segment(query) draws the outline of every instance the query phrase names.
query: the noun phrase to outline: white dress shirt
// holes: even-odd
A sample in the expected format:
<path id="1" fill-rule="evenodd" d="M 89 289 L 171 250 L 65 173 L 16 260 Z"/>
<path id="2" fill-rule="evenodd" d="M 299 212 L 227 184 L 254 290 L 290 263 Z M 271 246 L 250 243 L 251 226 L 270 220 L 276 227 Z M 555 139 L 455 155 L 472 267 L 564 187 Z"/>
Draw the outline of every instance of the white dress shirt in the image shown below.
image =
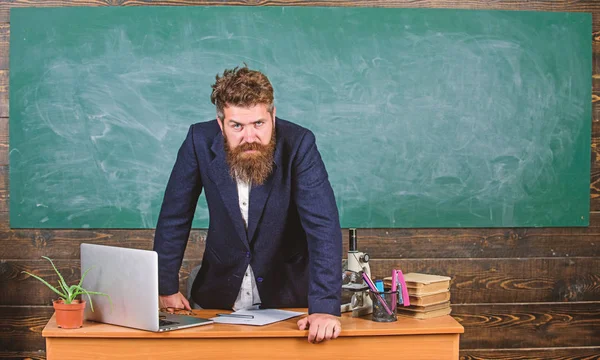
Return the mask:
<path id="1" fill-rule="evenodd" d="M 253 272 L 251 266 L 249 265 L 246 271 L 236 300 L 233 307 L 233 310 L 238 311 L 236 310 L 251 308 L 253 305 L 261 302 Z M 242 182 L 238 180 L 237 183 L 237 188 L 239 201 L 239 205 L 246 228 L 247 230 L 248 218 L 249 201 L 250 189 L 250 184 Z"/>

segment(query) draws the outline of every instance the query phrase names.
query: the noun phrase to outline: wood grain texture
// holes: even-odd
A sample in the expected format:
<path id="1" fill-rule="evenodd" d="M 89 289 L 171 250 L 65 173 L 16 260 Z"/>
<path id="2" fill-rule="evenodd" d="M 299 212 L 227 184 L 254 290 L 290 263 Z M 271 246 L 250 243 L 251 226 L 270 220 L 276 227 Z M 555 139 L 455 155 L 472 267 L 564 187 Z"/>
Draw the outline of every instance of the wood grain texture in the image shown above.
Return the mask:
<path id="1" fill-rule="evenodd" d="M 373 258 L 381 259 L 456 258 L 564 257 L 600 257 L 600 213 L 594 213 L 592 217 L 592 226 L 585 228 L 575 228 L 465 229 L 358 229 L 358 245 L 360 250 L 366 252 Z M 58 259 L 70 259 L 79 257 L 79 246 L 82 242 L 145 249 L 152 249 L 154 229 L 140 230 L 93 229 L 78 230 L 58 229 L 9 229 L 6 223 L 8 216 L 6 212 L 0 212 L 0 230 L 0 242 L 4 240 L 9 242 L 12 246 L 0 247 L 0 259 L 29 259 L 43 255 Z M 205 244 L 206 230 L 192 230 L 185 257 L 189 260 L 201 260 Z M 348 248 L 348 230 L 342 229 L 344 255 Z M 0 189 L 0 199 L 8 193 Z M 2 179 L 2 167 L 0 167 L 0 182 Z"/>
<path id="2" fill-rule="evenodd" d="M 4 166 L 8 165 L 9 161 L 9 122 L 8 118 L 0 118 L 0 166 Z M 1 57 L 0 62 L 1 64 Z"/>
<path id="3" fill-rule="evenodd" d="M 9 64 L 9 46 L 10 30 L 10 26 L 8 22 L 2 21 L 2 12 L 7 12 L 0 10 L 0 70 L 8 70 Z"/>
<path id="4" fill-rule="evenodd" d="M 8 70 L 0 70 L 0 117 L 9 117 L 9 93 L 8 93 L 9 75 Z"/>
<path id="5" fill-rule="evenodd" d="M 480 352 L 489 349 L 517 350 L 522 347 L 532 350 L 553 347 L 575 347 L 600 346 L 600 308 L 598 303 L 555 304 L 453 305 L 452 316 L 465 328 L 465 332 L 461 337 L 460 349 L 464 352 L 470 349 L 475 349 Z M 54 311 L 50 306 L 36 307 L 20 307 L 0 306 L 0 320 L 3 325 L 0 329 L 0 349 L 7 351 L 25 350 L 35 351 L 44 350 L 41 331 Z M 510 359 L 509 355 L 498 359 Z"/>
<path id="6" fill-rule="evenodd" d="M 548 302 L 600 301 L 600 258 L 536 258 L 532 259 L 475 259 L 467 261 L 460 259 L 439 259 L 371 260 L 372 275 L 376 278 L 390 276 L 392 268 L 401 268 L 405 273 L 418 272 L 451 276 L 451 300 L 452 304 Z M 36 260 L 5 260 L 0 263 L 0 288 L 5 289 L 2 299 L 2 305 L 49 305 L 55 295 L 41 283 L 21 271 L 28 271 L 46 279 L 51 283 L 57 283 L 57 278 L 48 262 L 42 259 Z M 68 282 L 77 282 L 80 276 L 79 259 L 54 261 L 56 265 Z M 199 261 L 184 260 L 180 273 L 180 290 L 185 293 L 188 276 Z M 269 274 L 255 274 L 264 277 Z"/>
<path id="7" fill-rule="evenodd" d="M 592 96 L 592 118 L 591 141 L 591 163 L 590 186 L 590 211 L 596 211 L 600 210 L 600 55 L 596 52 L 596 47 L 600 48 L 600 32 L 595 32 L 593 37 L 594 51 L 593 60 L 592 83 L 593 87 Z"/>
<path id="8" fill-rule="evenodd" d="M 591 301 L 600 300 L 600 258 L 546 258 L 522 259 L 512 258 L 510 259 L 473 259 L 466 261 L 462 259 L 431 259 L 381 260 L 375 259 L 371 261 L 371 269 L 373 276 L 379 278 L 390 276 L 392 268 L 401 269 L 404 273 L 415 272 L 451 276 L 451 303 L 501 303 Z"/>
<path id="9" fill-rule="evenodd" d="M 553 348 L 523 349 L 517 350 L 507 349 L 475 350 L 460 350 L 460 360 L 600 360 L 600 347 L 590 347 L 578 348 L 574 347 L 572 348 Z"/>
<path id="10" fill-rule="evenodd" d="M 360 250 L 368 253 L 374 258 L 482 258 L 541 257 L 559 257 L 586 256 L 595 257 L 600 256 L 600 243 L 597 239 L 600 232 L 600 214 L 592 213 L 589 227 L 571 228 L 499 228 L 457 229 L 358 229 L 358 246 Z M 348 231 L 343 229 L 344 251 L 347 251 Z"/>
<path id="11" fill-rule="evenodd" d="M 9 213 L 5 211 L 4 212 L 0 211 L 0 230 L 8 230 L 10 229 L 9 222 Z M 3 241 L 4 237 L 3 239 L 0 235 L 0 241 Z"/>
<path id="12" fill-rule="evenodd" d="M 240 325 L 228 325 L 216 324 L 191 328 L 164 334 L 84 321 L 83 328 L 67 331 L 57 328 L 55 316 L 51 318 L 42 333 L 47 340 L 47 355 L 62 359 L 78 359 L 90 356 L 102 358 L 121 359 L 162 359 L 167 357 L 194 358 L 201 352 L 203 358 L 209 359 L 238 358 L 263 360 L 268 353 L 264 349 L 269 349 L 279 359 L 296 359 L 300 357 L 312 359 L 328 359 L 336 358 L 351 346 L 369 349 L 369 354 L 376 357 L 384 356 L 402 347 L 405 358 L 420 360 L 458 360 L 459 335 L 464 329 L 452 317 L 446 316 L 421 322 L 414 319 L 400 319 L 393 323 L 378 323 L 371 321 L 370 317 L 362 318 L 353 318 L 348 314 L 344 314 L 340 320 L 343 330 L 338 339 L 321 346 L 316 346 L 305 341 L 309 331 L 297 329 L 297 317 L 267 325 L 251 327 Z M 205 318 L 215 317 L 216 310 L 196 310 L 196 315 Z M 308 309 L 290 309 L 305 313 Z M 175 356 L 173 349 L 177 351 Z"/>
<path id="13" fill-rule="evenodd" d="M 587 348 L 548 348 L 536 349 L 514 350 L 506 350 L 502 349 L 494 350 L 465 350 L 460 352 L 460 360 L 600 360 L 600 347 L 591 347 Z M 46 360 L 46 352 L 41 350 L 37 352 L 6 352 L 0 351 L 0 359 L 13 359 L 42 360 Z"/>
<path id="14" fill-rule="evenodd" d="M 593 0 L 566 1 L 544 0 L 535 0 L 531 1 L 523 0 L 491 0 L 485 1 L 471 0 L 453 1 L 437 0 L 323 0 L 317 1 L 311 0 L 222 0 L 100 0 L 1 0 L 0 6 L 22 7 L 31 6 L 118 6 L 144 6 L 151 5 L 155 6 L 234 5 L 286 6 L 339 6 L 384 7 L 429 8 L 493 9 L 504 10 L 526 10 L 588 12 L 600 11 L 600 4 Z"/>
<path id="15" fill-rule="evenodd" d="M 118 6 L 122 5 L 123 0 L 19 0 L 15 1 L 11 0 L 0 0 L 0 9 L 8 10 L 15 7 L 52 7 L 75 6 Z"/>
<path id="16" fill-rule="evenodd" d="M 460 360 L 600 360 L 600 347 L 590 347 L 588 348 L 551 348 L 537 349 L 515 350 L 470 350 L 460 351 Z M 46 360 L 46 352 L 41 350 L 37 352 L 6 352 L 0 351 L 0 359 Z"/>
<path id="17" fill-rule="evenodd" d="M 127 247 L 131 248 L 151 250 L 153 246 L 154 229 L 142 230 L 93 229 L 79 230 L 28 229 L 0 229 L 0 245 L 3 241 L 11 246 L 0 246 L 0 259 L 35 259 L 43 256 L 47 256 L 53 259 L 80 259 L 80 243 L 91 243 L 103 245 Z M 185 259 L 196 260 L 201 260 L 204 251 L 206 230 L 192 230 L 188 242 L 185 255 Z"/>
<path id="18" fill-rule="evenodd" d="M 457 321 L 450 316 L 444 316 L 433 319 L 421 320 L 404 318 L 392 323 L 384 323 L 371 321 L 371 316 L 356 318 L 351 317 L 351 313 L 343 313 L 339 320 L 344 330 L 340 337 L 385 336 L 385 335 L 400 336 L 409 335 L 462 334 L 464 329 Z M 299 331 L 297 324 L 298 318 L 292 318 L 263 326 L 255 326 L 224 324 L 215 324 L 210 327 L 198 327 L 169 333 L 168 338 L 192 338 L 196 339 L 217 338 L 269 338 L 273 337 L 292 338 L 305 338 L 308 334 L 308 329 Z M 82 328 L 72 329 L 67 333 L 62 329 L 58 328 L 54 315 L 43 330 L 42 335 L 46 338 L 119 338 L 136 339 L 165 338 L 165 334 L 100 323 L 84 321 Z M 203 318 L 212 318 L 224 310 L 206 309 L 193 310 L 194 315 Z M 308 310 L 304 308 L 292 308 L 288 310 L 306 314 Z"/>
<path id="19" fill-rule="evenodd" d="M 0 359 L 13 359 L 36 360 L 42 360 L 46 359 L 46 353 L 44 350 L 34 351 L 8 351 L 0 350 Z"/>
<path id="20" fill-rule="evenodd" d="M 453 315 L 467 328 L 461 344 L 461 359 L 470 360 L 499 359 L 600 359 L 598 312 L 600 305 L 596 302 L 521 304 L 520 301 L 574 301 L 598 299 L 599 247 L 600 213 L 591 213 L 590 228 L 494 229 L 425 229 L 411 230 L 397 229 L 359 230 L 359 247 L 374 256 L 372 267 L 380 275 L 385 275 L 394 265 L 407 270 L 453 275 Z M 8 110 L 9 8 L 14 7 L 41 6 L 109 6 L 189 5 L 358 6 L 389 7 L 413 7 L 557 11 L 585 11 L 593 13 L 593 88 L 590 204 L 592 211 L 600 211 L 600 41 L 600 1 L 510 0 L 503 1 L 379 0 L 266 1 L 262 0 L 230 1 L 174 0 L 170 1 L 114 0 L 0 0 L 0 304 L 29 302 L 46 305 L 50 295 L 21 285 L 27 281 L 18 271 L 42 260 L 38 257 L 47 254 L 65 261 L 66 271 L 72 276 L 78 274 L 79 243 L 84 242 L 151 249 L 153 230 L 10 230 L 8 226 Z M 40 331 L 53 311 L 50 306 L 0 306 L 0 358 L 21 358 L 44 359 L 46 354 Z M 193 230 L 182 272 L 182 290 L 189 273 L 204 251 L 205 230 Z M 23 290 L 22 295 L 9 295 L 9 291 Z M 346 250 L 347 231 L 342 231 Z M 41 273 L 50 274 L 49 268 L 41 268 Z M 472 303 L 489 303 L 460 305 L 457 301 Z"/>
<path id="21" fill-rule="evenodd" d="M 470 229 L 358 229 L 358 245 L 360 250 L 369 253 L 371 257 L 380 259 L 455 258 L 500 258 L 523 257 L 600 257 L 600 213 L 591 213 L 589 227 L 577 228 L 522 228 Z M 10 246 L 0 246 L 0 259 L 25 259 L 36 258 L 43 255 L 59 259 L 79 258 L 79 245 L 83 242 L 148 249 L 152 248 L 154 230 L 128 230 L 94 229 L 77 230 L 61 229 L 9 229 L 8 224 L 8 214 L 7 167 L 0 166 L 0 209 L 5 209 L 0 214 L 0 241 L 9 241 Z M 206 230 L 192 230 L 186 253 L 187 260 L 200 260 L 203 255 Z M 348 249 L 348 229 L 342 229 L 344 252 Z"/>
<path id="22" fill-rule="evenodd" d="M 23 352 L 30 352 L 45 351 L 45 346 L 42 334 L 42 330 L 55 310 L 50 306 L 33 307 L 17 306 L 0 306 L 0 351 L 5 352 L 12 352 L 16 351 Z"/>
<path id="23" fill-rule="evenodd" d="M 191 359 L 198 358 L 215 360 L 228 359 L 264 360 L 266 356 L 290 360 L 302 358 L 328 360 L 338 358 L 350 348 L 373 349 L 368 352 L 376 358 L 385 357 L 401 348 L 406 358 L 416 360 L 458 360 L 458 335 L 427 335 L 423 336 L 392 336 L 348 338 L 341 337 L 324 345 L 309 344 L 305 338 L 287 338 L 275 337 L 269 338 L 237 339 L 210 338 L 201 340 L 195 339 L 180 339 L 169 337 L 161 339 L 134 339 L 123 341 L 116 339 L 86 339 L 52 338 L 47 341 L 47 353 L 49 357 L 65 360 L 77 360 L 91 356 L 100 359 L 131 360 L 154 360 L 176 358 Z M 357 357 L 347 354 L 344 358 L 357 359 Z"/>
<path id="24" fill-rule="evenodd" d="M 4 0 L 0 0 L 0 22 L 5 23 L 9 23 L 10 21 L 10 8 L 6 6 L 6 4 L 4 3 L 8 2 Z"/>
<path id="25" fill-rule="evenodd" d="M 8 172 L 9 170 L 8 166 L 0 166 L 0 212 L 9 212 L 9 174 Z"/>
<path id="26" fill-rule="evenodd" d="M 322 5 L 335 6 L 362 6 L 385 7 L 425 7 L 499 9 L 511 9 L 515 10 L 524 9 L 552 11 L 598 11 L 600 7 L 595 0 L 580 0 L 565 2 L 558 2 L 554 0 L 489 0 L 485 1 L 471 0 L 377 0 L 358 0 L 354 1 L 344 0 L 280 0 L 276 1 L 272 0 L 195 0 L 0 0 L 0 6 L 11 7 L 41 6 L 47 4 L 47 6 L 119 6 L 152 5 L 156 6 L 167 5 L 171 6 L 210 5 L 238 4 L 243 5 L 269 5 L 286 6 L 295 5 L 318 6 Z"/>
<path id="27" fill-rule="evenodd" d="M 0 305 L 11 305 L 50 306 L 53 300 L 57 298 L 57 295 L 40 282 L 22 271 L 30 272 L 43 278 L 51 284 L 58 284 L 58 278 L 49 262 L 43 259 L 17 261 L 7 260 L 0 261 L 0 289 L 2 289 L 2 296 L 0 299 Z M 78 282 L 80 278 L 80 262 L 78 258 L 75 260 L 57 260 L 53 262 L 59 271 L 60 271 L 66 282 L 70 285 Z M 185 294 L 187 280 L 192 270 L 198 263 L 194 261 L 184 261 L 180 273 L 180 287 Z"/>
<path id="28" fill-rule="evenodd" d="M 583 302 L 582 303 L 524 304 L 461 305 L 452 305 L 452 316 L 465 327 L 465 332 L 461 339 L 460 349 L 492 349 L 560 347 L 600 346 L 600 302 Z"/>
<path id="29" fill-rule="evenodd" d="M 376 259 L 460 258 L 562 257 L 600 257 L 600 217 L 600 213 L 591 213 L 589 227 L 569 228 L 527 228 L 463 229 L 358 229 L 358 245 L 360 250 L 368 253 Z M 70 259 L 79 258 L 79 245 L 84 242 L 144 249 L 152 249 L 154 229 L 139 230 L 88 229 L 82 230 L 54 229 L 9 229 L 8 224 L 8 204 L 7 177 L 8 167 L 0 165 L 0 209 L 5 209 L 0 214 L 0 242 L 7 241 L 10 246 L 0 246 L 0 259 L 25 259 L 38 258 L 43 255 L 58 259 Z M 191 233 L 186 252 L 186 260 L 201 260 L 204 249 L 206 230 L 194 229 Z M 344 252 L 348 249 L 348 229 L 342 229 Z"/>

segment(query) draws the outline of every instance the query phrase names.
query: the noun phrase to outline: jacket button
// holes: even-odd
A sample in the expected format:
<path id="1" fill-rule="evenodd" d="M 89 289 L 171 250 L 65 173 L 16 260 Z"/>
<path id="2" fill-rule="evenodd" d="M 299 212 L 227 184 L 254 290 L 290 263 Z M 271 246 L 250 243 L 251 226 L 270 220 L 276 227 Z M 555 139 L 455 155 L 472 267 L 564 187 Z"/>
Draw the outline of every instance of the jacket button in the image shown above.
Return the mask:
<path id="1" fill-rule="evenodd" d="M 262 277 L 258 277 L 256 280 L 258 281 L 256 282 L 262 283 L 263 279 Z"/>
<path id="2" fill-rule="evenodd" d="M 246 257 L 249 258 L 251 257 L 251 253 L 250 252 L 246 252 Z"/>

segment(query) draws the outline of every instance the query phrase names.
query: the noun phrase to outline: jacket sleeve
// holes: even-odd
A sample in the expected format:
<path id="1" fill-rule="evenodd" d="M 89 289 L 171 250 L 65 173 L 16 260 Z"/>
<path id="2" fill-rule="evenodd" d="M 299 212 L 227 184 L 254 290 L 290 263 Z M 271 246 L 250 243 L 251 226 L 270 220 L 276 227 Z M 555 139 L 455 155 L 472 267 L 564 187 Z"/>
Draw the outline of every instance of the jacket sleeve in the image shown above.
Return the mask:
<path id="1" fill-rule="evenodd" d="M 179 292 L 179 272 L 187 243 L 198 198 L 202 190 L 202 184 L 194 145 L 193 126 L 191 126 L 186 138 L 180 148 L 166 188 L 156 229 L 153 249 L 158 253 L 159 279 L 159 295 L 170 295 Z"/>
<path id="2" fill-rule="evenodd" d="M 312 132 L 307 131 L 300 142 L 293 169 L 294 199 L 297 205 L 301 223 L 306 233 L 309 253 L 309 292 L 308 296 L 309 314 L 316 313 L 325 313 L 340 316 L 341 305 L 342 239 L 338 212 L 333 191 L 328 179 L 328 175 L 316 145 L 315 138 Z"/>

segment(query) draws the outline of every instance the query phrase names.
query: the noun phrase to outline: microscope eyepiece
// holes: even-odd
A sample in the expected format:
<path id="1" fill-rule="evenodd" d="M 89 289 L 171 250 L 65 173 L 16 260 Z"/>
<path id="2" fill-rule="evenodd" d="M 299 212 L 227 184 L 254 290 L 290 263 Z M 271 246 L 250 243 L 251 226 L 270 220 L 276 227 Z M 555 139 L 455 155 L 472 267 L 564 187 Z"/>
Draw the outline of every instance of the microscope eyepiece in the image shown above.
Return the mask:
<path id="1" fill-rule="evenodd" d="M 349 231 L 349 251 L 357 251 L 357 237 L 356 228 L 350 228 Z"/>

